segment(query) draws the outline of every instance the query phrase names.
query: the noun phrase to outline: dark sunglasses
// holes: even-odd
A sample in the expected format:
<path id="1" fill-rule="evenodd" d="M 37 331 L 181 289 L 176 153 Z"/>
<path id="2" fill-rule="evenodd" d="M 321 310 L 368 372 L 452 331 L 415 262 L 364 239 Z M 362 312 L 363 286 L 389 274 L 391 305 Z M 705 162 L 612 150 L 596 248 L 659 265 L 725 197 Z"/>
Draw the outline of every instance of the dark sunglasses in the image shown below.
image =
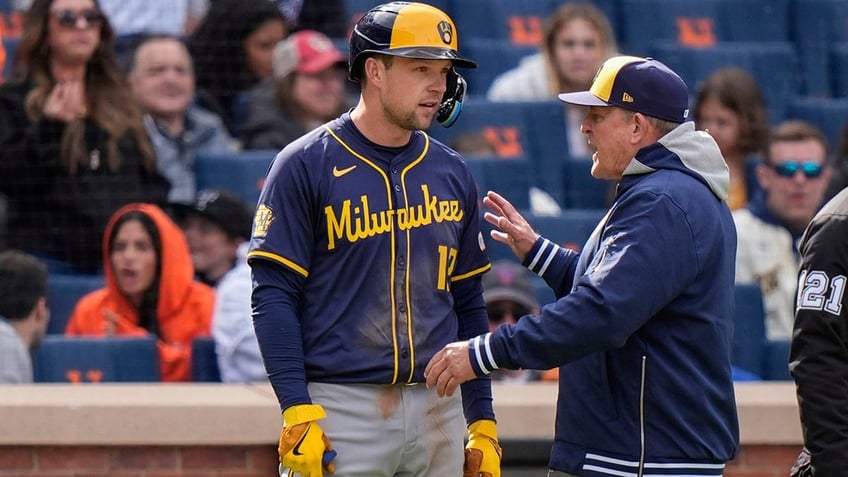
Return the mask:
<path id="1" fill-rule="evenodd" d="M 82 17 L 85 21 L 85 25 L 86 27 L 99 25 L 103 19 L 102 13 L 94 9 L 85 9 L 80 11 L 76 11 L 67 9 L 62 10 L 54 11 L 52 13 L 59 25 L 68 28 L 72 28 L 76 27 L 79 18 Z"/>
<path id="2" fill-rule="evenodd" d="M 822 174 L 823 168 L 822 164 L 810 161 L 788 161 L 776 165 L 772 165 L 772 167 L 778 175 L 789 178 L 794 177 L 799 170 L 808 178 L 815 178 Z"/>
<path id="3" fill-rule="evenodd" d="M 530 309 L 520 305 L 511 305 L 499 303 L 494 303 L 496 304 L 487 305 L 487 309 L 489 321 L 494 322 L 499 322 L 503 321 L 507 313 L 511 314 L 516 320 L 525 315 L 530 314 Z"/>

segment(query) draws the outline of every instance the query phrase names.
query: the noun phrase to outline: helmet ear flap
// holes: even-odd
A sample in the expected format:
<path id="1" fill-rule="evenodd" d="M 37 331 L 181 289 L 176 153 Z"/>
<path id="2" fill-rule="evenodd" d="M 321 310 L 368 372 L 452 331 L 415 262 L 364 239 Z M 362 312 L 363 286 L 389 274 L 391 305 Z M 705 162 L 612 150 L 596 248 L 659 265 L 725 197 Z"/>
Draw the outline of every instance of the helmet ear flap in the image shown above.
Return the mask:
<path id="1" fill-rule="evenodd" d="M 436 120 L 444 127 L 451 127 L 459 117 L 467 88 L 466 80 L 452 67 L 448 72 L 447 79 L 446 90 L 444 94 L 437 113 Z"/>

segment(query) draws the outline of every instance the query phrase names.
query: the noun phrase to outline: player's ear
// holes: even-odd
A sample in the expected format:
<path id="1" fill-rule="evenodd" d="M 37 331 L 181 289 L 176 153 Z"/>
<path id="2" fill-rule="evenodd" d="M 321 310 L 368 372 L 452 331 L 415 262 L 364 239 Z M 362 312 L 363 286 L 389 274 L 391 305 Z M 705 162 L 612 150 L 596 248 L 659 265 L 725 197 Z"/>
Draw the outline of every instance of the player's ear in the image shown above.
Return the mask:
<path id="1" fill-rule="evenodd" d="M 374 84 L 381 82 L 384 75 L 384 70 L 385 70 L 383 62 L 378 60 L 375 56 L 371 56 L 366 58 L 363 65 L 363 74 L 367 79 L 368 82 Z"/>

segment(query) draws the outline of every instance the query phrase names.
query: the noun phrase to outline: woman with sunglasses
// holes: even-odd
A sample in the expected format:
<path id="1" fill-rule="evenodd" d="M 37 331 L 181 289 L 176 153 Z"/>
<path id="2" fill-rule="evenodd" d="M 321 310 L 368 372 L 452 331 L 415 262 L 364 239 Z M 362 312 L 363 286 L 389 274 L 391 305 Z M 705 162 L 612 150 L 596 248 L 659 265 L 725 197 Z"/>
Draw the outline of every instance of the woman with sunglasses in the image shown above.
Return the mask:
<path id="1" fill-rule="evenodd" d="M 827 144 L 823 132 L 803 121 L 792 120 L 776 125 L 769 137 L 763 162 L 756 167 L 756 176 L 764 193 L 751 200 L 746 207 L 733 212 L 738 240 L 736 263 L 736 283 L 758 283 L 762 291 L 766 316 L 765 331 L 769 339 L 790 339 L 793 327 L 799 256 L 798 243 L 805 228 L 823 203 L 831 171 L 827 163 Z M 748 370 L 757 373 L 762 370 Z"/>
<path id="2" fill-rule="evenodd" d="M 54 271 L 79 272 L 98 272 L 101 266 L 100 235 L 112 213 L 127 202 L 149 202 L 164 204 L 168 183 L 156 173 L 155 158 L 132 94 L 117 65 L 113 51 L 113 32 L 95 0 L 36 0 L 25 14 L 22 36 L 16 58 L 14 79 L 0 87 L 0 192 L 8 196 L 10 205 L 9 245 L 30 251 L 46 261 Z"/>

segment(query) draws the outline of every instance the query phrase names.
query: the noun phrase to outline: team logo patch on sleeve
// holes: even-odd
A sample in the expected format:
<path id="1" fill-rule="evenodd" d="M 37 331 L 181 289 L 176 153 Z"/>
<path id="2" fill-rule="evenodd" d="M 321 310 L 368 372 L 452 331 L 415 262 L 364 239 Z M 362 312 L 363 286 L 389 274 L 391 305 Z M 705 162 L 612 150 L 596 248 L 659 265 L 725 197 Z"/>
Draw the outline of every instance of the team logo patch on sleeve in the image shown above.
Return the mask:
<path id="1" fill-rule="evenodd" d="M 274 217 L 272 209 L 264 204 L 260 204 L 257 208 L 254 220 L 253 237 L 256 238 L 264 238 L 267 234 Z"/>
<path id="2" fill-rule="evenodd" d="M 485 251 L 486 247 L 484 239 L 482 232 L 478 232 L 478 244 L 480 248 L 481 251 Z"/>

